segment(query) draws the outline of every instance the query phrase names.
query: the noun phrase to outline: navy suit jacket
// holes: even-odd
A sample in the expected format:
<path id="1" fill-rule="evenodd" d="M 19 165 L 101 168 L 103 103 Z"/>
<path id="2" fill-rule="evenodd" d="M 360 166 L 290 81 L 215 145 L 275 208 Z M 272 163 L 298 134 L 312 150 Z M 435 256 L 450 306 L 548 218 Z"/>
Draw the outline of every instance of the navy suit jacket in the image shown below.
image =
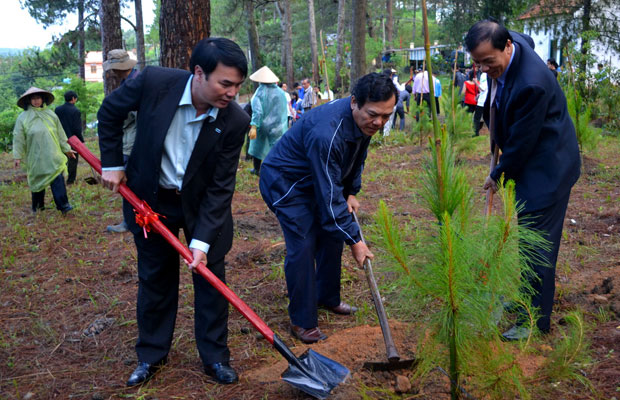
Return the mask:
<path id="1" fill-rule="evenodd" d="M 190 75 L 189 71 L 156 67 L 147 67 L 134 79 L 130 79 L 105 98 L 98 112 L 99 142 L 103 167 L 123 166 L 122 144 L 123 122 L 130 111 L 138 111 L 136 140 L 125 171 L 129 188 L 156 211 L 159 186 L 159 179 L 165 138 Z M 222 258 L 232 246 L 233 228 L 231 206 L 240 151 L 249 125 L 249 117 L 235 102 L 231 102 L 227 107 L 219 110 L 217 118 L 213 123 L 204 122 L 187 166 L 183 180 L 181 195 L 184 217 L 191 237 L 210 244 L 208 260 L 214 262 Z M 124 201 L 124 215 L 131 231 L 136 234 L 142 230 L 135 222 L 134 212 L 128 203 Z"/>
<path id="2" fill-rule="evenodd" d="M 566 98 L 556 79 L 539 56 L 534 52 L 531 37 L 511 31 L 516 52 L 507 74 L 496 116 L 495 140 L 502 152 L 499 162 L 490 175 L 496 182 L 503 173 L 506 179 L 515 180 L 517 202 L 524 206 L 523 212 L 531 212 L 543 209 L 553 204 L 568 193 L 580 175 L 580 155 L 575 130 L 567 109 Z M 489 94 L 484 107 L 484 117 L 488 126 L 491 97 Z"/>
<path id="3" fill-rule="evenodd" d="M 68 103 L 70 102 L 65 102 L 63 105 L 56 107 L 55 111 L 68 138 L 75 135 L 80 139 L 80 141 L 84 142 L 84 139 L 82 135 L 82 128 L 81 113 L 74 104 Z"/>

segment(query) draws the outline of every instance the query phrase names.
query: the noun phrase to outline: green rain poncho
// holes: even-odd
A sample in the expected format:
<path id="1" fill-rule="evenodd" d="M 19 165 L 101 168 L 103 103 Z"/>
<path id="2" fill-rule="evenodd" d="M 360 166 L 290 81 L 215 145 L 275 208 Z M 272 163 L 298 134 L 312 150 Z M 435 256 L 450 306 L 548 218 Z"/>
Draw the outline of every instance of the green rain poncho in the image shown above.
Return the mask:
<path id="1" fill-rule="evenodd" d="M 250 124 L 257 127 L 257 135 L 256 139 L 250 141 L 249 154 L 256 158 L 263 160 L 274 145 L 285 132 L 288 126 L 287 102 L 285 94 L 283 90 L 273 83 L 267 84 L 261 83 L 253 96 L 251 101 L 252 113 L 252 119 Z"/>
<path id="2" fill-rule="evenodd" d="M 38 192 L 43 190 L 61 173 L 65 172 L 67 159 L 65 154 L 71 150 L 67 140 L 66 135 L 58 118 L 54 112 L 46 107 L 40 108 L 29 106 L 27 110 L 21 113 L 16 120 L 13 139 L 13 155 L 15 159 L 20 159 L 24 168 L 26 169 L 29 187 L 32 192 Z"/>

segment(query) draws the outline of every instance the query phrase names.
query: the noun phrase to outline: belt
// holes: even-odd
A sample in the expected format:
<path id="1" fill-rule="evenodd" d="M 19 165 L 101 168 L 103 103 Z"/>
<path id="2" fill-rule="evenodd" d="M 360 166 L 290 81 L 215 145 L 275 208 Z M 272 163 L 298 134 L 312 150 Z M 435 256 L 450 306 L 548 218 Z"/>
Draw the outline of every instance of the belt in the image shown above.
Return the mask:
<path id="1" fill-rule="evenodd" d="M 160 186 L 158 191 L 159 191 L 160 194 L 165 195 L 169 195 L 180 196 L 182 192 L 175 188 L 173 189 L 168 188 L 164 188 Z"/>

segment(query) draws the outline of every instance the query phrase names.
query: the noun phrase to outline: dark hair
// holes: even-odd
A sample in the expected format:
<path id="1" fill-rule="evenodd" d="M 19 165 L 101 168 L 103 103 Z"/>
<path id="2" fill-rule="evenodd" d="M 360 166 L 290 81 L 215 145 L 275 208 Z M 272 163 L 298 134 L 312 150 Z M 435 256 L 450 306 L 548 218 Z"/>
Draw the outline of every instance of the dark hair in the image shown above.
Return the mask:
<path id="1" fill-rule="evenodd" d="M 469 30 L 465 38 L 465 46 L 469 52 L 475 50 L 481 42 L 490 41 L 493 47 L 499 50 L 504 50 L 509 39 L 512 41 L 512 37 L 507 29 L 497 21 L 492 19 L 488 19 L 477 22 Z"/>
<path id="2" fill-rule="evenodd" d="M 247 76 L 247 60 L 241 48 L 234 42 L 228 39 L 215 37 L 200 40 L 194 48 L 190 60 L 190 69 L 193 74 L 196 66 L 200 66 L 208 79 L 209 74 L 215 70 L 218 63 L 231 67 L 237 68 L 244 78 Z"/>
<path id="3" fill-rule="evenodd" d="M 294 90 L 295 89 L 301 86 L 299 82 L 295 82 L 293 85 Z"/>
<path id="4" fill-rule="evenodd" d="M 297 91 L 293 91 L 291 92 L 290 93 L 291 97 L 295 99 L 296 100 L 300 99 L 299 98 L 298 92 Z"/>
<path id="5" fill-rule="evenodd" d="M 474 69 L 470 70 L 467 76 L 468 81 L 469 80 L 473 80 L 474 78 L 474 70 L 472 70 Z"/>
<path id="6" fill-rule="evenodd" d="M 356 83 L 351 92 L 351 95 L 355 97 L 358 109 L 361 109 L 367 101 L 372 102 L 377 102 L 386 101 L 393 97 L 398 100 L 398 91 L 389 76 L 377 73 L 370 73 L 360 78 Z"/>
<path id="7" fill-rule="evenodd" d="M 553 67 L 557 69 L 559 66 L 557 62 L 553 58 L 549 58 L 547 61 L 547 63 L 551 64 Z"/>
<path id="8" fill-rule="evenodd" d="M 411 94 L 412 92 L 412 86 L 410 85 L 406 85 L 405 88 L 406 91 Z"/>
<path id="9" fill-rule="evenodd" d="M 387 76 L 388 76 L 388 77 L 392 75 L 392 69 L 390 68 L 386 68 L 384 69 L 383 69 L 382 73 Z"/>
<path id="10" fill-rule="evenodd" d="M 78 98 L 77 94 L 73 91 L 69 90 L 71 91 L 67 91 L 64 95 L 64 98 L 66 102 L 68 102 L 72 100 L 74 98 Z"/>

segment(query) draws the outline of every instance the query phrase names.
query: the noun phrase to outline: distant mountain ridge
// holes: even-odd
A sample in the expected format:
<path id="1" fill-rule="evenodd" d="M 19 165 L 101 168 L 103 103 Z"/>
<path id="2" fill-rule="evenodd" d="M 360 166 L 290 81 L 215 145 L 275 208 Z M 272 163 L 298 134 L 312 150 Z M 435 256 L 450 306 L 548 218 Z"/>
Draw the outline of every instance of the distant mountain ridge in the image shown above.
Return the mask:
<path id="1" fill-rule="evenodd" d="M 24 49 L 18 48 L 0 48 L 0 56 L 7 56 L 14 55 L 18 55 L 23 52 Z"/>

